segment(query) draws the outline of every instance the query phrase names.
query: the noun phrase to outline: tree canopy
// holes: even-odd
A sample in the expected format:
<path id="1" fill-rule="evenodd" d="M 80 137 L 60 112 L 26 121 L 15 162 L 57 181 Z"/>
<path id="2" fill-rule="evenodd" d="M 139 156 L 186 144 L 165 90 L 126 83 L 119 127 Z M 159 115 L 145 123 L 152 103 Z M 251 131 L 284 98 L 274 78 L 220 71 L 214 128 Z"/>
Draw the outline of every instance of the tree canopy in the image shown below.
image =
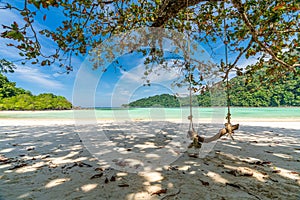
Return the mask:
<path id="1" fill-rule="evenodd" d="M 12 10 L 24 18 L 22 23 L 14 21 L 9 24 L 4 24 L 1 37 L 7 39 L 7 45 L 18 49 L 20 56 L 24 59 L 23 64 L 29 61 L 33 64 L 44 66 L 50 65 L 57 62 L 68 71 L 72 70 L 72 57 L 78 55 L 86 55 L 92 49 L 103 43 L 105 39 L 117 34 L 143 27 L 159 27 L 177 31 L 183 33 L 190 32 L 191 38 L 201 43 L 207 43 L 214 50 L 213 45 L 221 42 L 228 45 L 229 51 L 237 53 L 223 72 L 226 73 L 234 67 L 241 74 L 242 69 L 235 65 L 243 57 L 257 56 L 257 63 L 248 67 L 246 71 L 250 73 L 262 68 L 266 68 L 267 74 L 271 74 L 276 77 L 283 76 L 288 72 L 296 72 L 296 68 L 299 67 L 299 48 L 300 36 L 299 32 L 300 22 L 300 3 L 296 0 L 285 0 L 281 1 L 273 0 L 205 0 L 88 0 L 84 1 L 80 0 L 24 0 L 23 4 L 14 5 L 9 1 L 1 1 L 0 9 Z M 53 20 L 49 13 L 52 9 L 63 13 L 63 21 L 57 25 L 56 29 L 44 29 L 36 30 L 34 23 L 41 17 L 47 24 L 47 20 Z M 48 38 L 56 43 L 56 52 L 44 52 L 39 40 L 44 37 Z M 6 60 L 2 60 L 1 70 L 13 70 L 11 66 L 8 66 Z M 156 50 L 145 53 L 150 57 L 154 55 L 164 56 Z M 224 29 L 227 33 L 224 39 Z M 223 24 L 226 19 L 226 25 Z"/>
<path id="2" fill-rule="evenodd" d="M 36 96 L 31 94 L 32 93 L 21 88 L 17 88 L 15 83 L 8 80 L 5 76 L 0 73 L 0 110 L 60 110 L 71 109 L 72 105 L 65 97 L 59 96 L 49 93 L 40 94 Z"/>

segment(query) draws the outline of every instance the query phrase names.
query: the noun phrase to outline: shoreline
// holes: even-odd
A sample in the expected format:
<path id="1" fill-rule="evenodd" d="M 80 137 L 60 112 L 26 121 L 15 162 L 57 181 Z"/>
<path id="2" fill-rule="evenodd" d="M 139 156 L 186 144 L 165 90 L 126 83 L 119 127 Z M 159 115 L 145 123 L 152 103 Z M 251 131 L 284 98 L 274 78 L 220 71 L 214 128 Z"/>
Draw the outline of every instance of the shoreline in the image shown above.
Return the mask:
<path id="1" fill-rule="evenodd" d="M 107 109 L 112 110 L 117 109 L 117 110 L 121 109 L 121 110 L 140 109 L 153 109 L 151 108 L 158 109 L 164 108 L 167 109 L 189 109 L 188 105 L 187 107 L 183 106 L 184 107 L 127 107 L 98 107 L 90 108 L 74 109 L 56 110 L 0 110 L 0 114 L 2 112 L 8 112 L 6 113 L 12 112 L 10 113 L 17 112 L 44 112 L 63 111 L 82 111 L 89 110 L 87 111 L 94 110 L 102 110 L 100 109 L 107 110 Z M 286 109 L 284 108 L 290 109 L 295 108 L 299 109 L 300 107 L 300 106 L 290 106 L 272 107 L 249 107 L 231 106 L 231 108 L 236 109 L 244 109 L 242 108 L 249 109 Z M 227 109 L 227 107 L 222 106 L 204 107 L 194 106 L 191 108 L 195 109 L 200 108 L 198 109 L 204 108 L 202 109 L 209 108 L 216 109 L 220 108 L 224 108 Z"/>
<path id="2" fill-rule="evenodd" d="M 167 122 L 183 124 L 187 124 L 190 122 L 186 119 L 172 119 L 156 120 L 136 118 L 137 119 L 113 119 L 109 118 L 105 119 L 97 119 L 97 121 L 94 119 L 89 120 L 85 119 L 81 120 L 67 119 L 53 119 L 39 118 L 41 119 L 35 118 L 0 118 L 0 127 L 7 126 L 40 126 L 63 125 L 70 125 L 95 124 L 97 123 L 98 125 L 110 123 L 115 123 L 138 122 Z M 235 118 L 231 120 L 233 125 L 239 123 L 241 128 L 244 126 L 256 126 L 277 128 L 281 128 L 300 129 L 299 122 L 300 124 L 300 118 L 287 119 L 283 118 L 267 118 L 263 119 L 251 118 Z M 218 121 L 207 118 L 201 118 L 193 121 L 195 125 L 208 124 L 217 124 L 221 126 L 227 121 L 218 120 Z"/>

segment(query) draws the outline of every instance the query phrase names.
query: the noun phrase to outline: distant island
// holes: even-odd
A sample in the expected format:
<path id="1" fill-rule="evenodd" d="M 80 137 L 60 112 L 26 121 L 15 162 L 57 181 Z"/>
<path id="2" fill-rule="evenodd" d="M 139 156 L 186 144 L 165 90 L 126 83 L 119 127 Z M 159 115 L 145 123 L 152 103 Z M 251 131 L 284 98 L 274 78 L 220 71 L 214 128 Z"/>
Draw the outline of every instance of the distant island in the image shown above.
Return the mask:
<path id="1" fill-rule="evenodd" d="M 0 110 L 63 110 L 72 109 L 72 105 L 65 97 L 61 96 L 57 96 L 51 93 L 47 93 L 36 95 L 32 95 L 30 91 L 27 91 L 21 88 L 17 88 L 16 83 L 8 81 L 7 77 L 0 73 Z"/>
<path id="2" fill-rule="evenodd" d="M 234 78 L 230 80 L 230 96 L 231 106 L 246 107 L 268 107 L 291 106 L 300 106 L 300 76 L 292 76 L 292 75 L 284 80 L 280 79 L 273 83 L 266 84 L 262 84 L 258 76 L 254 77 L 250 82 L 246 83 L 244 76 L 239 76 Z M 125 107 L 139 107 L 143 108 L 148 107 L 172 107 L 189 106 L 189 97 L 177 97 L 174 95 L 166 94 L 162 94 L 140 99 L 123 105 Z M 207 91 L 202 94 L 193 96 L 193 100 L 192 104 L 195 106 L 209 107 L 212 106 L 210 94 L 211 92 Z M 220 107 L 222 104 L 220 102 Z"/>

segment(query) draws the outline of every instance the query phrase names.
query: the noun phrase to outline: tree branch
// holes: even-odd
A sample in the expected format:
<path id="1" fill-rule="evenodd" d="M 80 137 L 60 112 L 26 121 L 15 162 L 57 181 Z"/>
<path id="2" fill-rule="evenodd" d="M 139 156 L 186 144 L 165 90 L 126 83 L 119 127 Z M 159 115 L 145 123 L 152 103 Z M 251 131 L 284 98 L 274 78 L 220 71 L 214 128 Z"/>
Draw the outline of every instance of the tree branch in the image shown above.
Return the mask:
<path id="1" fill-rule="evenodd" d="M 213 2 L 224 1 L 222 0 L 167 0 L 165 4 L 160 8 L 162 9 L 158 11 L 158 17 L 151 26 L 152 27 L 161 27 L 170 19 L 175 17 L 182 9 L 186 9 L 188 7 L 196 5 L 202 2 L 206 2 L 209 1 Z"/>
<path id="2" fill-rule="evenodd" d="M 85 28 L 85 27 L 89 21 L 93 11 L 96 6 L 99 6 L 97 4 L 93 4 L 91 10 L 90 8 L 90 12 L 87 18 L 82 27 Z"/>
<path id="3" fill-rule="evenodd" d="M 239 14 L 241 15 L 242 19 L 249 30 L 252 36 L 252 39 L 267 53 L 277 62 L 288 68 L 290 70 L 294 72 L 296 72 L 295 71 L 294 67 L 279 59 L 272 50 L 261 42 L 258 37 L 259 34 L 258 33 L 250 21 L 245 11 L 242 3 L 241 0 L 232 0 L 232 2 L 233 6 L 237 9 Z"/>
<path id="4" fill-rule="evenodd" d="M 252 37 L 247 47 L 242 51 L 240 53 L 237 57 L 232 65 L 232 67 L 234 67 L 244 53 L 246 53 L 251 46 L 253 42 L 253 38 Z"/>

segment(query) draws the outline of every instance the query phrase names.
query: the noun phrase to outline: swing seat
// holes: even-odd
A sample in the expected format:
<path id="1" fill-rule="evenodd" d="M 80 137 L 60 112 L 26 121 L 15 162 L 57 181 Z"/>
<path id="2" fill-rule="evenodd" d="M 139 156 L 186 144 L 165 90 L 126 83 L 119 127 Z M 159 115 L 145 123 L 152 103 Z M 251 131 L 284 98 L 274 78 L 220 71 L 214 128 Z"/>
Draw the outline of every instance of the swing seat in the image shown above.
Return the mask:
<path id="1" fill-rule="evenodd" d="M 232 125 L 231 123 L 225 123 L 225 128 L 219 130 L 219 133 L 211 137 L 206 138 L 202 137 L 193 129 L 188 131 L 188 136 L 192 141 L 188 148 L 193 148 L 198 149 L 202 147 L 202 143 L 207 143 L 212 142 L 217 140 L 223 136 L 227 134 L 234 140 L 233 136 L 235 129 L 236 131 L 239 127 L 239 124 Z"/>
<path id="2" fill-rule="evenodd" d="M 226 123 L 224 124 L 225 128 L 221 129 L 220 132 L 220 137 L 222 137 L 222 136 L 227 134 L 232 138 L 230 139 L 234 140 L 233 136 L 234 132 L 234 130 L 238 130 L 239 128 L 239 124 L 232 125 L 231 123 Z"/>
<path id="3" fill-rule="evenodd" d="M 201 148 L 202 146 L 202 144 L 204 140 L 204 138 L 198 135 L 198 133 L 193 130 L 189 130 L 191 131 L 188 131 L 188 137 L 193 140 L 192 142 L 188 147 L 188 148 L 192 148 L 193 147 L 197 149 Z"/>

